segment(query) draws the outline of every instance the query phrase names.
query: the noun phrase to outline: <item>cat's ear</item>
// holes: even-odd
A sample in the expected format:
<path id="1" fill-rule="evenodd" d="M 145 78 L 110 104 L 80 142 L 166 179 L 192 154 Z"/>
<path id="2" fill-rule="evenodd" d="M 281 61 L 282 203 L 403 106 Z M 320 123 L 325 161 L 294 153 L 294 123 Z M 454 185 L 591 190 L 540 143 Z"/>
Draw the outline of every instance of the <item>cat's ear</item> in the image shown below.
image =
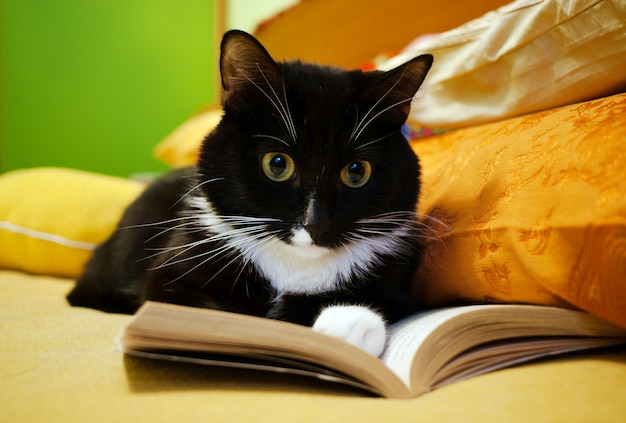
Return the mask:
<path id="1" fill-rule="evenodd" d="M 233 94 L 254 87 L 263 90 L 270 87 L 278 87 L 282 80 L 280 69 L 264 47 L 251 35 L 242 31 L 232 30 L 224 35 L 221 45 L 220 70 L 223 89 L 222 102 L 227 99 Z"/>
<path id="2" fill-rule="evenodd" d="M 375 105 L 377 111 L 381 111 L 381 117 L 385 118 L 395 124 L 403 124 L 406 120 L 409 114 L 411 101 L 424 80 L 433 62 L 433 57 L 429 54 L 425 54 L 414 58 L 403 64 L 391 70 L 384 72 L 373 84 L 366 92 L 365 97 L 366 102 Z"/>

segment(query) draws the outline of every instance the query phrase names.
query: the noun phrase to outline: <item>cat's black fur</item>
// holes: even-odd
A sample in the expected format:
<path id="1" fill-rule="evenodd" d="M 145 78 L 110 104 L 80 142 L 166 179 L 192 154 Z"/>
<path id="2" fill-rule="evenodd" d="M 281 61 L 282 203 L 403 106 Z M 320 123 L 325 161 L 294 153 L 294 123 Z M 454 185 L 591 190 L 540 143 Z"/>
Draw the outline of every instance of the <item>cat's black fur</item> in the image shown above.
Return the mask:
<path id="1" fill-rule="evenodd" d="M 347 71 L 298 62 L 276 63 L 252 36 L 233 30 L 224 36 L 220 63 L 223 83 L 223 117 L 217 128 L 205 138 L 197 167 L 174 171 L 152 184 L 126 211 L 115 234 L 97 248 L 68 299 L 72 305 L 91 307 L 111 312 L 133 313 L 145 300 L 151 300 L 228 310 L 311 325 L 324 307 L 336 304 L 366 305 L 380 312 L 389 321 L 397 320 L 416 309 L 406 287 L 420 258 L 422 230 L 414 212 L 419 192 L 419 162 L 401 132 L 412 98 L 433 62 L 428 54 L 388 72 Z M 273 181 L 264 174 L 262 162 L 273 151 L 292 157 L 296 171 L 286 182 Z M 364 161 L 371 164 L 371 177 L 363 187 L 348 187 L 341 178 L 348 164 L 355 163 L 350 176 L 362 177 Z M 345 267 L 351 263 L 349 250 L 360 251 L 368 239 L 373 240 L 347 275 Z M 273 280 L 272 264 L 283 260 L 289 261 Z M 295 241 L 294 234 L 298 229 L 306 241 Z M 319 259 L 324 251 L 338 261 Z M 344 273 L 325 271 L 336 264 Z M 319 264 L 319 276 L 334 280 L 315 280 Z"/>

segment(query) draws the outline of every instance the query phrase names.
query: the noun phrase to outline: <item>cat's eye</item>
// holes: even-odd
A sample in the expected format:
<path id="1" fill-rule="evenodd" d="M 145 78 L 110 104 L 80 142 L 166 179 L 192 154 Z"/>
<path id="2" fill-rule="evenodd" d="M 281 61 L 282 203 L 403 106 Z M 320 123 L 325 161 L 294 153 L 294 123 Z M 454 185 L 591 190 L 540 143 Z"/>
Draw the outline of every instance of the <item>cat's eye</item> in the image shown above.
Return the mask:
<path id="1" fill-rule="evenodd" d="M 271 180 L 277 182 L 285 182 L 291 180 L 295 173 L 295 164 L 292 158 L 286 154 L 273 152 L 265 154 L 262 159 L 262 168 L 266 176 Z"/>
<path id="2" fill-rule="evenodd" d="M 342 183 L 351 188 L 359 188 L 365 185 L 370 179 L 372 172 L 372 168 L 369 162 L 361 160 L 356 160 L 343 168 L 341 175 L 341 179 Z"/>

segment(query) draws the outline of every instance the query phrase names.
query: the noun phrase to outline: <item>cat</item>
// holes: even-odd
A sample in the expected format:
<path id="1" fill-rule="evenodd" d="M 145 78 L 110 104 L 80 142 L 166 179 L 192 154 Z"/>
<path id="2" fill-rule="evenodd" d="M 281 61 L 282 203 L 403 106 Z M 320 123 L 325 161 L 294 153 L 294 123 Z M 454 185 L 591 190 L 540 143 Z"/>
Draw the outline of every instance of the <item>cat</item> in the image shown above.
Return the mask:
<path id="1" fill-rule="evenodd" d="M 67 299 L 74 306 L 86 306 L 110 312 L 133 313 L 146 300 L 218 309 L 294 322 L 347 341 L 377 356 L 384 348 L 387 324 L 414 312 L 418 306 L 407 286 L 420 260 L 425 230 L 415 211 L 420 188 L 418 159 L 401 132 L 413 97 L 432 65 L 432 55 L 422 55 L 388 72 L 349 70 L 294 61 L 277 63 L 255 37 L 237 30 L 227 32 L 222 39 L 220 62 L 223 115 L 217 127 L 203 141 L 196 167 L 174 170 L 157 180 L 125 211 L 117 229 L 108 240 L 97 247 Z"/>

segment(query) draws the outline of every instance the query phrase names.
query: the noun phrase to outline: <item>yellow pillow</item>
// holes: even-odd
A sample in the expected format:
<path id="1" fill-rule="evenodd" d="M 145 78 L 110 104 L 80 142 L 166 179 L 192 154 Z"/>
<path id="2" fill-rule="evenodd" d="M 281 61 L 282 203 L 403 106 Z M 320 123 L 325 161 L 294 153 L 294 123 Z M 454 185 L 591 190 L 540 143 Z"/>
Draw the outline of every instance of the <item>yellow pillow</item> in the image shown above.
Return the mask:
<path id="1" fill-rule="evenodd" d="M 443 242 L 430 241 L 424 264 L 416 276 L 414 288 L 429 306 L 455 302 L 493 301 L 564 305 L 568 303 L 596 314 L 626 327 L 626 93 L 614 96 L 503 121 L 464 129 L 411 143 L 423 165 L 423 188 L 419 206 L 421 212 L 439 220 L 442 224 L 431 221 L 431 226 Z"/>
<path id="2" fill-rule="evenodd" d="M 124 210 L 143 190 L 143 184 L 125 179 L 60 168 L 36 168 L 11 172 L 0 176 L 0 268 L 16 269 L 34 273 L 76 278 L 82 271 L 82 267 L 96 245 L 106 239 L 114 229 Z"/>
<path id="3" fill-rule="evenodd" d="M 154 153 L 157 158 L 170 166 L 177 167 L 190 166 L 195 164 L 197 160 L 199 146 L 207 135 L 215 128 L 221 119 L 222 113 L 221 105 L 207 108 L 207 109 L 187 120 L 156 146 Z"/>

